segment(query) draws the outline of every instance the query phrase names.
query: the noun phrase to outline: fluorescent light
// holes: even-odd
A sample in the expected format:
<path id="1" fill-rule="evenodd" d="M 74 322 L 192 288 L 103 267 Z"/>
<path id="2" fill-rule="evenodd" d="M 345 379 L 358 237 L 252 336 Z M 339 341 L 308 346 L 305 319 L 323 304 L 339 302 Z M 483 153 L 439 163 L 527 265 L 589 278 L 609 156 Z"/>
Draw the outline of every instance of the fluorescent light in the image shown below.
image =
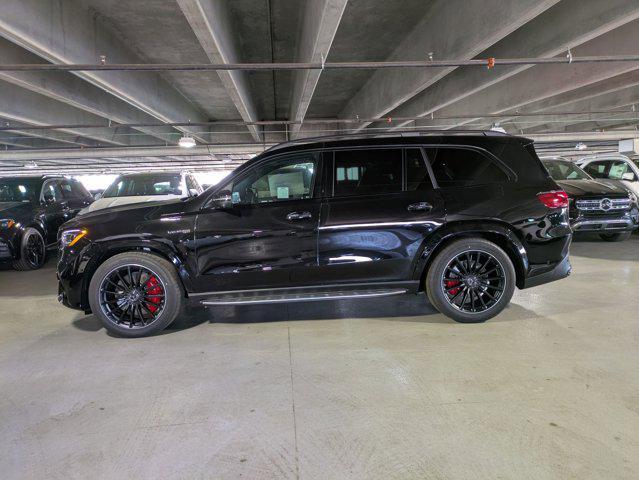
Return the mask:
<path id="1" fill-rule="evenodd" d="M 29 162 L 24 165 L 24 168 L 29 169 L 34 169 L 38 168 L 38 166 L 35 162 L 31 161 L 33 162 Z"/>
<path id="2" fill-rule="evenodd" d="M 581 142 L 575 146 L 576 151 L 577 150 L 582 151 L 587 149 L 588 147 L 585 143 Z"/>
<path id="3" fill-rule="evenodd" d="M 180 138 L 178 142 L 179 147 L 186 148 L 192 148 L 196 146 L 196 144 L 195 140 L 191 137 L 187 135 L 185 135 Z"/>

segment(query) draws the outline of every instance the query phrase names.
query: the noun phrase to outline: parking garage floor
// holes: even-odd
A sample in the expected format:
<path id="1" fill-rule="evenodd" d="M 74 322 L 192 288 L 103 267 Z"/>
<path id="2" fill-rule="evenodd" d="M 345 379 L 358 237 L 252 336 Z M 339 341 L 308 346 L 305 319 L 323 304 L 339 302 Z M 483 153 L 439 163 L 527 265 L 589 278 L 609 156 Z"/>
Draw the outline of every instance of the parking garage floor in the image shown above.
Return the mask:
<path id="1" fill-rule="evenodd" d="M 498 318 L 481 325 L 456 325 L 431 309 L 423 297 L 411 297 L 263 307 L 220 308 L 190 312 L 190 319 L 157 337 L 129 340 L 109 337 L 92 316 L 85 316 L 57 305 L 54 261 L 41 272 L 0 271 L 0 471 L 3 478 L 150 478 L 453 479 L 630 479 L 639 476 L 639 300 L 639 235 L 628 242 L 611 244 L 592 239 L 578 241 L 572 246 L 573 275 L 567 280 L 516 293 L 511 306 Z"/>

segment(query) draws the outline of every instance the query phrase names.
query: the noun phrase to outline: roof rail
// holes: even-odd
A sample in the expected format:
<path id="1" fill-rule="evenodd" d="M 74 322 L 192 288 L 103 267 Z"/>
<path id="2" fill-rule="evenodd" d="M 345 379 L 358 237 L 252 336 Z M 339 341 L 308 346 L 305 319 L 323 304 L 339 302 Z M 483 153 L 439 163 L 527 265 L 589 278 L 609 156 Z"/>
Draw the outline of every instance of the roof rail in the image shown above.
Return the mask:
<path id="1" fill-rule="evenodd" d="M 485 130 L 453 129 L 449 130 L 435 129 L 422 129 L 418 130 L 400 130 L 393 132 L 352 133 L 347 133 L 331 135 L 301 138 L 280 143 L 269 148 L 262 153 L 264 153 L 285 148 L 290 146 L 313 143 L 354 139 L 375 138 L 409 137 L 424 136 L 461 135 L 477 136 L 481 135 L 486 136 L 510 136 L 509 134 L 497 131 L 489 130 Z"/>

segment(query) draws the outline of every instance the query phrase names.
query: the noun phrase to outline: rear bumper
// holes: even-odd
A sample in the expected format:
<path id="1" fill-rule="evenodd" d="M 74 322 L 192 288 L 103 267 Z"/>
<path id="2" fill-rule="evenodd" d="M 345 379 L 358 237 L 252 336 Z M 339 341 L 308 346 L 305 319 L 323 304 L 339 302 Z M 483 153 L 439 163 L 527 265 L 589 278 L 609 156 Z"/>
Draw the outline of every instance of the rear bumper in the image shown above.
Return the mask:
<path id="1" fill-rule="evenodd" d="M 533 287 L 565 278 L 570 275 L 572 268 L 568 255 L 566 255 L 559 263 L 547 265 L 531 265 L 528 276 L 525 278 L 523 289 Z"/>

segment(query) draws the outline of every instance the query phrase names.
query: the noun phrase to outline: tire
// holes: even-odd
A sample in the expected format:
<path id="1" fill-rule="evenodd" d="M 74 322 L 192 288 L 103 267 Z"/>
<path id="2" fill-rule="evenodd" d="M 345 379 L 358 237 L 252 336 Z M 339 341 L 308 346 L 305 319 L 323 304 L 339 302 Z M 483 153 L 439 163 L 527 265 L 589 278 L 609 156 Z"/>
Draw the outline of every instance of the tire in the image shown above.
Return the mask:
<path id="1" fill-rule="evenodd" d="M 159 333 L 171 324 L 183 309 L 184 296 L 180 281 L 174 266 L 163 258 L 150 254 L 138 252 L 128 252 L 112 256 L 97 268 L 90 282 L 88 297 L 93 314 L 99 319 L 107 331 L 119 336 L 133 338 L 148 336 Z"/>
<path id="2" fill-rule="evenodd" d="M 602 240 L 610 242 L 619 242 L 629 240 L 632 234 L 631 230 L 626 232 L 601 234 L 599 235 Z"/>
<path id="3" fill-rule="evenodd" d="M 506 253 L 496 244 L 480 238 L 465 238 L 453 242 L 436 255 L 427 272 L 425 283 L 426 291 L 431 304 L 443 314 L 459 323 L 482 323 L 500 313 L 509 303 L 514 292 L 516 276 L 512 262 Z M 468 275 L 462 275 L 465 269 Z M 472 306 L 467 304 L 472 299 Z M 462 307 L 456 304 L 461 303 Z"/>
<path id="4" fill-rule="evenodd" d="M 36 228 L 29 227 L 24 230 L 20 245 L 20 257 L 13 262 L 14 269 L 19 271 L 36 270 L 42 267 L 46 260 L 46 245 L 43 236 Z"/>

